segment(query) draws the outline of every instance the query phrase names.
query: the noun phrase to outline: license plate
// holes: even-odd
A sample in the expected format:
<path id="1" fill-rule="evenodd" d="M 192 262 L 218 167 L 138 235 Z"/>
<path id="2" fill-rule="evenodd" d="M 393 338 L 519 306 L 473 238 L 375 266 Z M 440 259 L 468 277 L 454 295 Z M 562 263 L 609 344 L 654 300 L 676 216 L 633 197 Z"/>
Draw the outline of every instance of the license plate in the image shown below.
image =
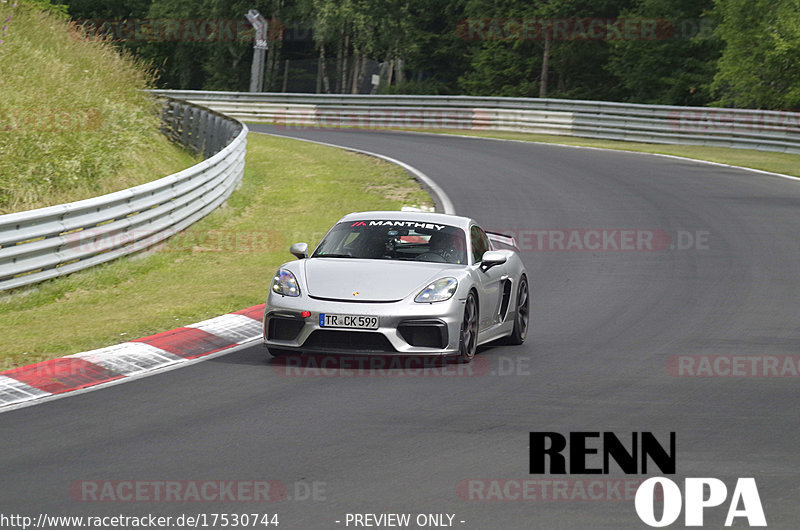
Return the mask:
<path id="1" fill-rule="evenodd" d="M 319 318 L 319 325 L 322 327 L 331 327 L 361 329 L 378 329 L 379 325 L 379 319 L 377 316 L 355 315 L 331 314 L 320 313 Z"/>

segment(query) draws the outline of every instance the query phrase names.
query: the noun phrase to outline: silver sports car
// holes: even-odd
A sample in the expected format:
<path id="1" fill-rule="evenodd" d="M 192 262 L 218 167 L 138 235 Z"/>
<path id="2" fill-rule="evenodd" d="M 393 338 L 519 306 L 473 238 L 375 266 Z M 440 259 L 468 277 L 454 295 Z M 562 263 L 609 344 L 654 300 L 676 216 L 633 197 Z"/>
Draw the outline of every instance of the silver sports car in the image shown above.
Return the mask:
<path id="1" fill-rule="evenodd" d="M 485 231 L 469 218 L 443 214 L 415 212 L 374 211 L 349 214 L 335 224 L 309 257 L 306 243 L 295 243 L 289 251 L 299 259 L 281 265 L 272 280 L 266 303 L 263 324 L 264 343 L 272 355 L 303 352 L 454 357 L 463 362 L 472 361 L 478 345 L 502 338 L 514 345 L 525 341 L 529 324 L 529 288 L 525 270 L 512 237 Z"/>

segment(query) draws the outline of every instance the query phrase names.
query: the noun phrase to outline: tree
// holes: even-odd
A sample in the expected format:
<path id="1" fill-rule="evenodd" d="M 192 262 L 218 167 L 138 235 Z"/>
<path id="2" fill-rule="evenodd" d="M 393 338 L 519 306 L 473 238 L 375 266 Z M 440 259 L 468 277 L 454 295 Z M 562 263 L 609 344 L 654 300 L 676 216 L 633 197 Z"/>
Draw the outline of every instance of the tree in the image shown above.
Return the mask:
<path id="1" fill-rule="evenodd" d="M 551 4 L 537 5 L 520 0 L 506 0 L 500 3 L 489 0 L 469 0 L 465 10 L 466 18 L 462 27 L 463 37 L 472 43 L 471 63 L 469 69 L 460 80 L 460 86 L 466 92 L 473 95 L 489 95 L 534 97 L 539 93 L 544 49 L 543 33 L 538 31 L 529 33 L 522 28 L 526 21 L 535 21 L 544 18 L 546 11 L 556 10 Z"/>
<path id="2" fill-rule="evenodd" d="M 729 106 L 766 109 L 795 109 L 800 107 L 800 24 L 800 10 L 796 0 L 715 0 L 715 12 L 721 21 L 715 34 L 725 43 L 712 88 L 718 104 Z"/>
<path id="3" fill-rule="evenodd" d="M 590 31 L 591 25 L 613 19 L 630 4 L 630 0 L 551 0 L 534 4 L 521 0 L 506 0 L 501 3 L 490 0 L 471 0 L 466 7 L 469 18 L 479 30 L 469 31 L 469 35 L 479 34 L 479 43 L 473 52 L 471 68 L 461 81 L 463 90 L 476 95 L 575 97 L 604 99 L 611 98 L 619 92 L 618 80 L 609 77 L 605 67 L 608 61 L 610 45 L 603 31 L 598 37 Z"/>
<path id="4" fill-rule="evenodd" d="M 639 0 L 634 7 L 622 13 L 622 17 L 633 20 L 640 19 L 654 29 L 646 38 L 613 41 L 608 71 L 621 82 L 623 89 L 627 94 L 623 96 L 627 101 L 672 105 L 705 105 L 712 100 L 710 89 L 720 51 L 720 42 L 713 34 L 714 19 L 706 13 L 713 7 L 713 0 Z"/>
<path id="5" fill-rule="evenodd" d="M 67 6 L 69 16 L 75 20 L 96 19 L 121 19 L 141 17 L 145 17 L 153 0 L 129 0 L 125 2 L 119 2 L 119 0 L 61 0 L 56 2 Z"/>

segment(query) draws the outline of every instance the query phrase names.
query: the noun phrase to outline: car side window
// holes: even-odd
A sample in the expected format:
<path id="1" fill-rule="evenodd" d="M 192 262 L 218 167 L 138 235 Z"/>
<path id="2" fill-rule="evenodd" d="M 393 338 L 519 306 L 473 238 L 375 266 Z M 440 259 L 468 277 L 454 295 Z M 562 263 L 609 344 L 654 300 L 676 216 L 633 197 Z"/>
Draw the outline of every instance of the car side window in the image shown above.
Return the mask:
<path id="1" fill-rule="evenodd" d="M 478 263 L 482 261 L 483 254 L 490 249 L 488 237 L 480 227 L 473 225 L 471 228 L 471 239 L 473 258 L 473 263 Z"/>

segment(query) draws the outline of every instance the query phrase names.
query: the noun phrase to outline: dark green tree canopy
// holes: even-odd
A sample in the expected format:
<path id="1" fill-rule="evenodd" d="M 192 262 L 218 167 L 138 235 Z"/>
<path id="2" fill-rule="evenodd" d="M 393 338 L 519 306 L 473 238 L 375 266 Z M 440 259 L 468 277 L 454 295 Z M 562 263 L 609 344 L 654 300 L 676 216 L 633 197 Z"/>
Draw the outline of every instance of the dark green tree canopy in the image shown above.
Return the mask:
<path id="1" fill-rule="evenodd" d="M 118 42 L 152 63 L 162 87 L 222 90 L 248 90 L 253 35 L 243 16 L 250 9 L 258 9 L 270 22 L 270 43 L 265 66 L 265 91 L 369 93 L 461 94 L 592 99 L 676 105 L 716 105 L 772 109 L 800 108 L 800 6 L 796 0 L 483 0 L 93 0 L 65 0 L 67 11 L 74 20 L 177 21 L 184 32 L 180 38 L 117 38 Z M 235 39 L 209 36 L 202 22 L 240 24 Z"/>

